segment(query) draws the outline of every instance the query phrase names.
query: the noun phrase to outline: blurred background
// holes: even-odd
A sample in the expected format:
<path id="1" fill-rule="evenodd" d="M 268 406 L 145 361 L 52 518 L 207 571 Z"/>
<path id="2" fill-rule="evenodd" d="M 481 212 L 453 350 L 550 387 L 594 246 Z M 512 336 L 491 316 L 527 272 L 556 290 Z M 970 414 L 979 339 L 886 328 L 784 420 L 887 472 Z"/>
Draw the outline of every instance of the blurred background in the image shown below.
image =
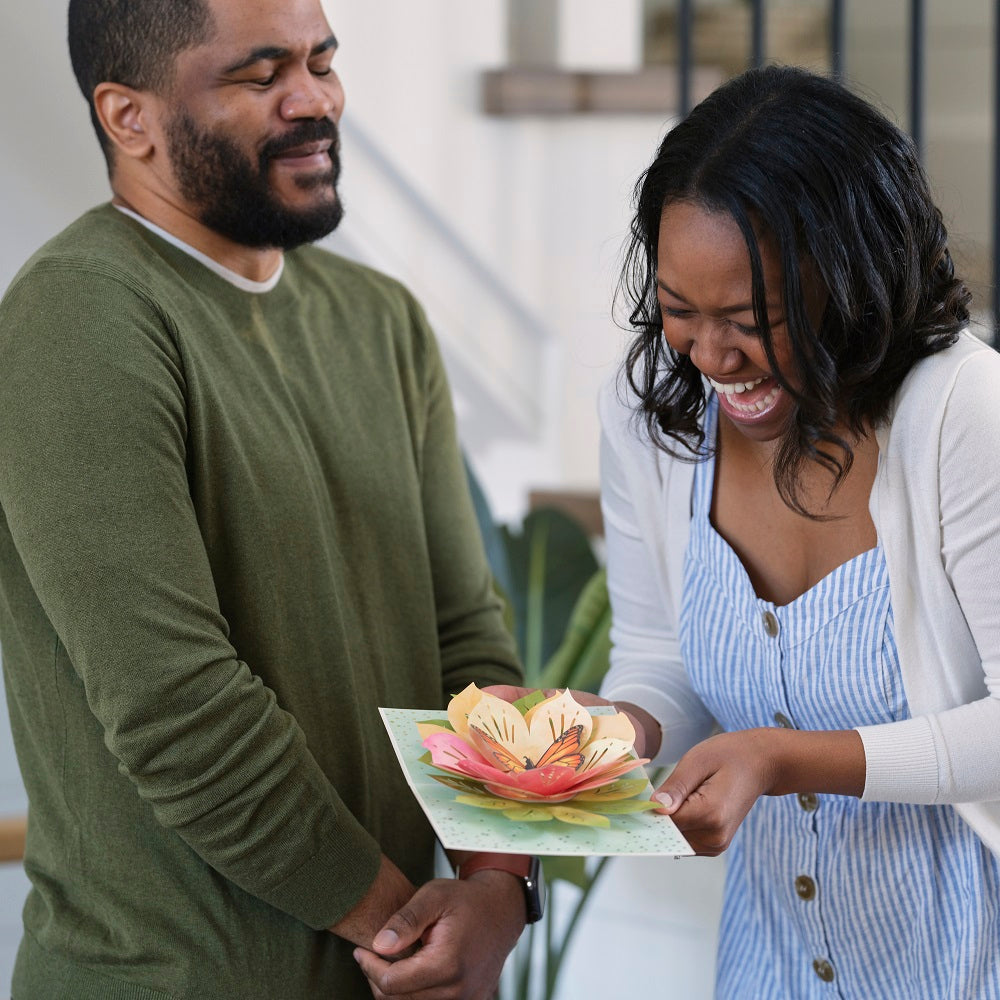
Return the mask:
<path id="1" fill-rule="evenodd" d="M 628 337 L 615 320 L 613 298 L 635 182 L 680 112 L 757 58 L 835 72 L 918 138 L 959 264 L 975 291 L 976 319 L 985 335 L 992 332 L 995 7 L 980 0 L 938 2 L 786 0 L 459 0 L 324 0 L 341 46 L 336 63 L 347 93 L 343 138 L 345 222 L 325 244 L 401 278 L 423 302 L 440 339 L 451 377 L 463 446 L 493 520 L 513 532 L 533 507 L 559 508 L 581 525 L 600 559 L 596 398 L 600 384 L 617 371 Z M 0 8 L 0 86 L 4 92 L 0 194 L 0 292 L 30 253 L 87 208 L 108 198 L 104 164 L 69 67 L 65 41 L 65 0 L 38 0 Z M 697 999 L 711 996 L 714 946 L 724 861 L 615 859 L 593 886 L 554 991 L 564 998 L 656 992 Z M 0 996 L 6 996 L 27 883 L 15 857 L 25 803 L 4 712 L 0 721 L 0 856 L 15 856 L 0 866 Z"/>

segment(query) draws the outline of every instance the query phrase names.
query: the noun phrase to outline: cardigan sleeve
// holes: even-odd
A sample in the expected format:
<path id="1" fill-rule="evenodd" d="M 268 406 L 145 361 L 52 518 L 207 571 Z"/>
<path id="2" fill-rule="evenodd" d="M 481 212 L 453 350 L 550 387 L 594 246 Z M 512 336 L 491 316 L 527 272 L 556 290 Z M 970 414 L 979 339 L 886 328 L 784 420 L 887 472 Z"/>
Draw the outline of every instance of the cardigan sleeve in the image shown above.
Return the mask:
<path id="1" fill-rule="evenodd" d="M 640 705 L 659 722 L 663 734 L 660 750 L 652 764 L 661 766 L 675 762 L 693 745 L 711 733 L 713 719 L 693 689 L 681 658 L 674 605 L 667 595 L 668 560 L 684 560 L 678 536 L 686 537 L 686 532 L 664 531 L 663 519 L 642 516 L 655 506 L 660 487 L 655 449 L 637 436 L 625 408 L 611 384 L 602 396 L 601 501 L 606 540 L 608 589 L 613 614 L 611 665 L 600 692 L 607 699 Z M 689 518 L 686 508 L 666 512 L 664 518 Z"/>
<path id="2" fill-rule="evenodd" d="M 964 359 L 941 399 L 924 399 L 925 413 L 941 406 L 940 425 L 931 421 L 906 431 L 930 438 L 926 449 L 936 457 L 927 490 L 906 489 L 908 504 L 938 513 L 927 532 L 911 529 L 910 542 L 932 549 L 933 563 L 900 583 L 913 610 L 909 621 L 897 619 L 897 630 L 927 630 L 933 641 L 920 641 L 920 652 L 930 658 L 906 686 L 914 717 L 905 721 L 858 729 L 865 745 L 867 772 L 863 799 L 933 804 L 1000 801 L 1000 489 L 1000 408 L 997 404 L 1000 361 L 994 352 L 979 348 Z M 925 701 L 952 705 L 939 711 L 921 711 Z M 906 520 L 919 526 L 919 511 Z M 941 577 L 940 587 L 935 591 L 931 579 Z"/>

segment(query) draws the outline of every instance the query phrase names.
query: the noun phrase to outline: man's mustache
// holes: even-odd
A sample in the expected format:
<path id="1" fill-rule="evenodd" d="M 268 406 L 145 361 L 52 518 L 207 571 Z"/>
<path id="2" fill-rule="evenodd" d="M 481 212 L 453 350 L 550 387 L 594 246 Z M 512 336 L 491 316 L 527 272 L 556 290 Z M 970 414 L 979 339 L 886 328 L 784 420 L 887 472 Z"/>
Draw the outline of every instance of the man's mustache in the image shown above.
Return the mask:
<path id="1" fill-rule="evenodd" d="M 269 140 L 261 149 L 260 158 L 262 165 L 268 160 L 287 151 L 309 143 L 331 139 L 329 154 L 335 166 L 339 166 L 340 139 L 337 125 L 331 118 L 322 120 L 304 121 L 297 124 L 288 132 Z"/>

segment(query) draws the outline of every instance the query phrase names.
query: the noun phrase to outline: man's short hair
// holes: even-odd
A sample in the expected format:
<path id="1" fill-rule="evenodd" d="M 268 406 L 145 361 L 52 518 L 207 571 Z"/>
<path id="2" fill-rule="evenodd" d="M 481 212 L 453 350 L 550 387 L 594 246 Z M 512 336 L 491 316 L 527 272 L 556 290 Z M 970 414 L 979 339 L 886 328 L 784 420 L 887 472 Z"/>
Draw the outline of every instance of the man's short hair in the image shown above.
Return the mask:
<path id="1" fill-rule="evenodd" d="M 175 58 L 179 52 L 207 41 L 215 26 L 207 0 L 70 0 L 68 11 L 68 37 L 71 62 L 79 86 L 90 107 L 91 120 L 110 165 L 111 144 L 97 116 L 93 98 L 95 88 L 102 82 L 118 83 L 136 89 L 164 93 L 172 84 Z"/>

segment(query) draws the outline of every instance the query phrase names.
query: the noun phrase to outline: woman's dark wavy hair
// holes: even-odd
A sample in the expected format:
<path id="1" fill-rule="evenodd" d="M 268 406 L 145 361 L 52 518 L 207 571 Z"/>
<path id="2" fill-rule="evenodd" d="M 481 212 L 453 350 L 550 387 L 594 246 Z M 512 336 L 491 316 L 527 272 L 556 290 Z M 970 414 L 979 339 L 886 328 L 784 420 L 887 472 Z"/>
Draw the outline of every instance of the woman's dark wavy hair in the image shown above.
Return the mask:
<path id="1" fill-rule="evenodd" d="M 835 429 L 840 424 L 856 435 L 883 420 L 904 377 L 919 359 L 950 346 L 969 319 L 970 292 L 954 271 L 941 214 L 934 204 L 912 142 L 878 110 L 836 82 L 798 68 L 773 66 L 748 71 L 717 89 L 666 136 L 635 188 L 635 213 L 618 292 L 629 308 L 631 327 L 637 331 L 623 368 L 639 402 L 637 413 L 661 449 L 691 461 L 706 453 L 700 422 L 706 400 L 701 374 L 687 357 L 666 346 L 656 292 L 659 223 L 666 204 L 683 200 L 732 216 L 744 236 L 751 261 L 753 312 L 771 368 L 798 403 L 793 420 L 775 455 L 773 475 L 780 494 L 791 508 L 812 517 L 800 501 L 799 476 L 805 461 L 814 460 L 832 472 L 831 493 L 849 470 L 854 453 Z M 758 236 L 766 233 L 781 256 L 786 323 L 799 391 L 793 391 L 778 371 L 767 316 Z M 805 315 L 800 267 L 810 259 L 830 295 L 818 330 Z"/>

